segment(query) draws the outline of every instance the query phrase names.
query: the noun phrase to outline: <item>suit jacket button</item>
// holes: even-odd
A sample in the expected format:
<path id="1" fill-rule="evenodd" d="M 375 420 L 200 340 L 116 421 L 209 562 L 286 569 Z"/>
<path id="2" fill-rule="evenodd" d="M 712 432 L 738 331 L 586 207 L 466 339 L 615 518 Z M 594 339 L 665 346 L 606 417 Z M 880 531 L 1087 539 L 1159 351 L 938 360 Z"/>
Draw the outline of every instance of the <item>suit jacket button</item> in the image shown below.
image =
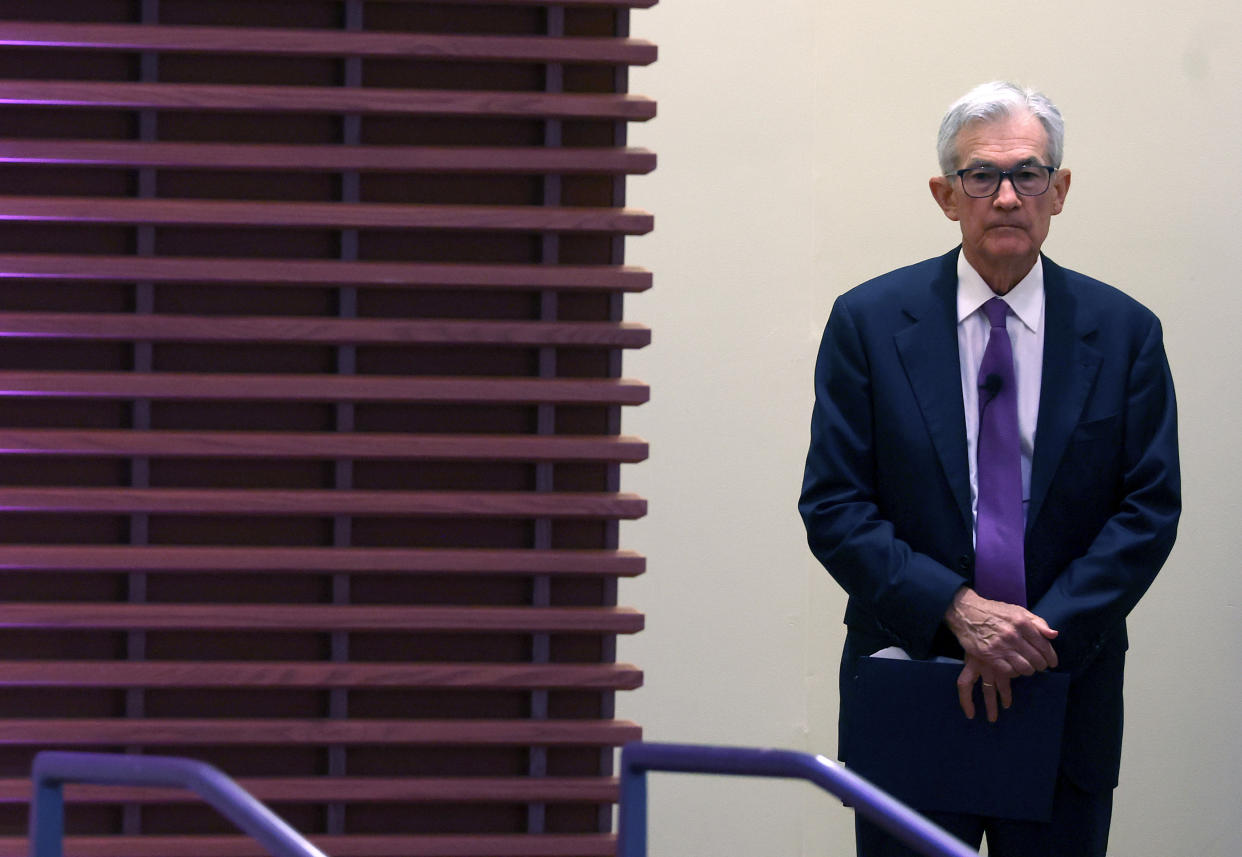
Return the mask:
<path id="1" fill-rule="evenodd" d="M 972 556 L 964 554 L 959 556 L 957 564 L 960 571 L 964 572 L 970 570 L 972 566 Z"/>

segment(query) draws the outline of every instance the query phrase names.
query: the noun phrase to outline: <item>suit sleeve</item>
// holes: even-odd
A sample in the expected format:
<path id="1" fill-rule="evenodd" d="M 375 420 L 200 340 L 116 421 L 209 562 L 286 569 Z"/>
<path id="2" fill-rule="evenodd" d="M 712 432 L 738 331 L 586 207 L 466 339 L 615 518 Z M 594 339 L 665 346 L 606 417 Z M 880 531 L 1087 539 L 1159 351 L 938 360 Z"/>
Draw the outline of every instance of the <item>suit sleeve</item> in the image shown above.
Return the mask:
<path id="1" fill-rule="evenodd" d="M 873 375 L 872 360 L 847 302 L 842 298 L 835 303 L 822 339 L 815 372 L 815 397 L 810 441 L 799 508 L 804 521 L 811 550 L 850 597 L 852 606 L 865 611 L 885 634 L 915 657 L 926 657 L 954 593 L 966 582 L 962 576 L 900 539 L 892 521 L 885 518 L 876 487 L 877 453 L 873 396 L 884 394 Z"/>
<path id="2" fill-rule="evenodd" d="M 1122 625 L 1125 617 L 1148 589 L 1173 546 L 1181 507 L 1175 395 L 1159 323 L 1154 316 L 1127 375 L 1122 429 L 1120 501 L 1082 556 L 1069 562 L 1032 610 L 1061 633 L 1055 644 L 1062 667 L 1077 672 L 1083 669 Z"/>

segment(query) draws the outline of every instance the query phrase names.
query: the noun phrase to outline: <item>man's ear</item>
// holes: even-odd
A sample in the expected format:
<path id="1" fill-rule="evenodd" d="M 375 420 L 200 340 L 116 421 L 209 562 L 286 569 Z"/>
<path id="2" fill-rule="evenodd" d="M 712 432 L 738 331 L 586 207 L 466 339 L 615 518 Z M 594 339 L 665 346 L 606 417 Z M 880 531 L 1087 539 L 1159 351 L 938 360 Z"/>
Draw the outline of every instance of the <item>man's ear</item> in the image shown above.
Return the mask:
<path id="1" fill-rule="evenodd" d="M 1054 175 L 1052 183 L 1051 191 L 1054 195 L 1052 210 L 1053 215 L 1059 214 L 1063 209 L 1064 202 L 1069 190 L 1071 179 L 1071 172 L 1067 169 L 1060 169 Z"/>
<path id="2" fill-rule="evenodd" d="M 944 176 L 933 176 L 929 181 L 929 188 L 935 200 L 947 218 L 953 221 L 959 221 L 957 197 L 951 178 Z"/>

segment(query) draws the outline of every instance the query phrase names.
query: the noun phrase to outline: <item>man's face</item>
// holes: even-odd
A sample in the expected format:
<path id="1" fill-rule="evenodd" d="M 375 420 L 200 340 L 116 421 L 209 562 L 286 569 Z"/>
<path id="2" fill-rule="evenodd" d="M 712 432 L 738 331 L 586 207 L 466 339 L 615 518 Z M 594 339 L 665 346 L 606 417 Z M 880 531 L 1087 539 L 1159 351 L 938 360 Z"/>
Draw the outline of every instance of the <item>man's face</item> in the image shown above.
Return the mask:
<path id="1" fill-rule="evenodd" d="M 1031 268 L 1048 233 L 1051 216 L 1061 212 L 1070 181 L 1069 170 L 1059 170 L 1053 174 L 1050 188 L 1040 196 L 1017 195 L 1010 180 L 1002 180 L 997 191 L 987 198 L 973 198 L 965 194 L 957 177 L 934 177 L 931 181 L 932 193 L 946 216 L 960 224 L 964 251 L 968 260 L 993 287 L 1008 289 Z M 1040 121 L 1026 112 L 992 122 L 978 122 L 965 127 L 957 137 L 958 168 L 986 166 L 1007 170 L 1022 164 L 1047 162 L 1047 136 Z M 1010 272 L 1018 277 L 1004 286 L 996 282 L 990 274 L 1003 281 Z"/>

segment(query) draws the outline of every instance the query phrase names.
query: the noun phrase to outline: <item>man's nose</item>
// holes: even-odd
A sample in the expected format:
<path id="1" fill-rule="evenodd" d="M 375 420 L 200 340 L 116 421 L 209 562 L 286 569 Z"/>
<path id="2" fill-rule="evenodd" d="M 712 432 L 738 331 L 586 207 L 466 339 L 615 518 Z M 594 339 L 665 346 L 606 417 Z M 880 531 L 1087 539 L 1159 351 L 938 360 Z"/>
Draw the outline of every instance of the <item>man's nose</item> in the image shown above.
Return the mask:
<path id="1" fill-rule="evenodd" d="M 1011 176 L 1004 176 L 1000 182 L 994 197 L 994 205 L 1003 208 L 1012 208 L 1020 205 L 1020 198 L 1015 189 L 1013 183 Z"/>

